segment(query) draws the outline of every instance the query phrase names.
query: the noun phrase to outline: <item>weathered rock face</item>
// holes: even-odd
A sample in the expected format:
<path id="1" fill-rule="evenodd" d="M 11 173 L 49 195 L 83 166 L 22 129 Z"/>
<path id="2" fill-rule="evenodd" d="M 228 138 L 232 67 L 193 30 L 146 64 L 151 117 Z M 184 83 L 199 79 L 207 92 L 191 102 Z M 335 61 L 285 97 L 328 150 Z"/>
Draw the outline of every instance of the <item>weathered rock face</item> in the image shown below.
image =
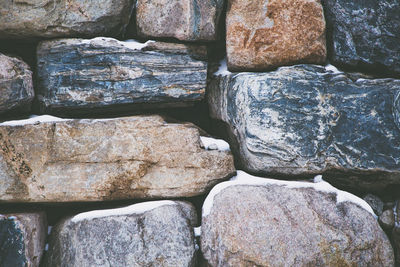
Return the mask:
<path id="1" fill-rule="evenodd" d="M 154 202 L 142 203 L 119 209 L 108 210 L 106 215 L 102 215 L 103 211 L 88 212 L 66 219 L 57 225 L 52 232 L 48 253 L 46 257 L 46 266 L 131 266 L 195 266 L 195 248 L 193 228 L 197 221 L 195 209 L 191 204 L 175 201 L 156 201 Z"/>
<path id="2" fill-rule="evenodd" d="M 342 64 L 352 67 L 365 67 L 375 71 L 384 72 L 392 72 L 400 74 L 400 37 L 400 2 L 386 0 L 380 1 L 366 0 L 368 1 L 323 0 L 324 7 L 327 21 L 328 35 L 328 40 L 330 40 L 332 49 L 332 61 L 338 64 Z"/>
<path id="3" fill-rule="evenodd" d="M 44 249 L 47 230 L 46 213 L 19 213 L 15 214 L 0 215 L 0 266 L 31 267 L 38 267 Z"/>
<path id="4" fill-rule="evenodd" d="M 216 183 L 233 175 L 235 171 L 231 152 L 206 150 L 201 148 L 198 128 L 190 124 L 168 124 L 160 116 L 138 116 L 133 117 L 99 120 L 74 120 L 28 124 L 17 126 L 0 125 L 0 200 L 12 202 L 49 202 L 109 200 L 113 199 L 177 197 L 200 195 Z"/>
<path id="5" fill-rule="evenodd" d="M 228 0 L 228 4 L 226 20 L 226 44 L 228 64 L 228 68 L 235 71 L 244 70 L 259 70 L 270 69 L 279 66 L 296 63 L 323 63 L 326 58 L 325 31 L 325 22 L 322 5 L 319 0 L 291 0 L 287 1 L 277 0 L 257 0 L 253 1 L 241 0 Z"/>
<path id="6" fill-rule="evenodd" d="M 394 210 L 394 227 L 392 230 L 391 238 L 393 246 L 395 253 L 396 263 L 400 262 L 400 219 L 399 215 L 400 213 L 400 209 L 399 200 L 397 200 L 396 205 L 393 210 Z"/>
<path id="7" fill-rule="evenodd" d="M 0 53 L 0 114 L 14 109 L 18 109 L 25 112 L 30 110 L 31 104 L 34 97 L 34 92 L 32 80 L 32 73 L 29 67 L 26 63 L 21 60 L 17 58 L 4 55 Z"/>
<path id="8" fill-rule="evenodd" d="M 100 4 L 90 1 L 62 0 L 58 1 L 44 0 L 17 1 L 5 0 L 0 0 L 0 39 L 16 38 L 15 39 L 44 37 L 48 38 L 61 37 L 92 37 L 100 35 L 105 36 L 117 36 L 123 33 L 129 21 L 133 5 L 133 0 L 104 0 Z"/>
<path id="9" fill-rule="evenodd" d="M 209 213 L 204 213 L 205 209 L 203 205 L 203 216 L 201 230 L 201 245 L 202 251 L 210 266 L 394 266 L 394 260 L 393 251 L 389 241 L 373 216 L 361 207 L 351 202 L 343 202 L 337 203 L 338 197 L 333 193 L 328 193 L 309 188 L 296 188 L 281 185 L 260 183 L 252 185 L 238 184 L 224 188 L 213 197 L 213 204 L 210 208 Z M 211 192 L 224 187 L 226 183 L 220 183 Z"/>
<path id="10" fill-rule="evenodd" d="M 138 34 L 145 37 L 163 37 L 176 38 L 185 41 L 210 41 L 219 39 L 218 25 L 224 4 L 224 0 L 155 0 L 151 1 L 141 0 L 137 0 L 136 19 Z"/>
<path id="11" fill-rule="evenodd" d="M 145 44 L 134 42 L 120 42 L 111 38 L 95 38 L 90 40 L 76 39 L 63 39 L 42 42 L 38 47 L 38 94 L 43 110 L 50 113 L 97 112 L 92 108 L 104 108 L 98 110 L 103 113 L 105 107 L 116 109 L 140 109 L 146 106 L 151 107 L 179 106 L 188 105 L 204 98 L 207 75 L 206 47 L 157 42 L 149 42 Z"/>
<path id="12" fill-rule="evenodd" d="M 216 77 L 211 83 L 208 94 L 211 116 L 227 123 L 241 167 L 251 172 L 269 175 L 300 175 L 309 177 L 323 172 L 325 179 L 338 186 L 360 190 L 379 191 L 392 184 L 400 185 L 400 80 L 390 79 L 360 79 L 354 82 L 342 73 L 334 73 L 320 66 L 306 65 L 280 68 L 276 71 L 267 73 L 242 73 Z"/>

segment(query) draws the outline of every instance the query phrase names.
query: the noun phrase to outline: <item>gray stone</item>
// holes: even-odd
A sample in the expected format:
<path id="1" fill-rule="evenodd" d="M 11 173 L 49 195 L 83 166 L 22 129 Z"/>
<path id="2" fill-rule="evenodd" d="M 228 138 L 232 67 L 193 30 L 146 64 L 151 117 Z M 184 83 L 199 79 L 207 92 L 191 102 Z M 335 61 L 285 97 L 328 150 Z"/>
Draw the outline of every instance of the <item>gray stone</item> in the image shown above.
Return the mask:
<path id="1" fill-rule="evenodd" d="M 191 124 L 166 123 L 160 116 L 142 116 L 97 120 L 69 120 L 55 121 L 51 118 L 43 116 L 26 122 L 0 124 L 0 202 L 56 202 L 89 201 L 142 198 L 188 197 L 203 194 L 220 181 L 231 177 L 235 172 L 232 154 L 228 151 L 214 151 L 202 149 L 198 128 Z"/>
<path id="2" fill-rule="evenodd" d="M 390 210 L 386 210 L 380 215 L 378 220 L 383 229 L 390 232 L 393 228 L 395 224 L 395 220 L 394 213 L 392 209 L 388 209 Z"/>
<path id="3" fill-rule="evenodd" d="M 111 38 L 95 38 L 90 40 L 78 39 L 62 39 L 43 42 L 39 44 L 37 52 L 38 62 L 38 96 L 43 111 L 53 113 L 64 113 L 73 114 L 85 112 L 105 112 L 105 108 L 125 110 L 140 109 L 146 107 L 157 108 L 169 106 L 181 106 L 190 105 L 204 98 L 207 76 L 206 48 L 202 46 L 176 44 L 150 41 L 145 44 L 134 42 L 121 42 Z"/>
<path id="4" fill-rule="evenodd" d="M 266 175 L 294 176 L 311 177 L 322 172 L 325 179 L 336 185 L 350 189 L 373 192 L 382 190 L 389 186 L 400 184 L 400 80 L 392 79 L 360 79 L 353 81 L 343 73 L 339 73 L 314 65 L 299 65 L 288 67 L 282 67 L 275 71 L 267 73 L 234 73 L 213 78 L 208 89 L 208 98 L 211 116 L 228 124 L 234 151 L 241 168 L 251 172 Z"/>
<path id="5" fill-rule="evenodd" d="M 0 215 L 0 266 L 25 267 L 38 267 L 44 250 L 47 227 L 46 216 L 44 212 L 40 212 L 36 213 L 21 213 Z"/>
<path id="6" fill-rule="evenodd" d="M 60 266 L 75 266 L 79 267 L 106 266 L 195 266 L 195 248 L 193 227 L 197 222 L 196 211 L 192 205 L 184 202 L 176 201 L 155 201 L 137 204 L 124 208 L 105 211 L 96 211 L 79 214 L 74 217 L 65 219 L 53 228 L 50 240 L 48 253 L 45 262 L 45 266 L 53 267 Z"/>
<path id="7" fill-rule="evenodd" d="M 332 48 L 331 59 L 333 62 L 355 68 L 363 67 L 375 71 L 386 74 L 387 76 L 388 72 L 400 74 L 400 1 L 385 0 L 379 1 L 374 0 L 358 1 L 336 0 L 322 0 L 324 7 L 327 22 L 328 34 L 327 38 Z"/>
<path id="8" fill-rule="evenodd" d="M 201 242 L 201 249 L 210 266 L 386 266 L 394 266 L 394 259 L 393 250 L 387 237 L 372 214 L 352 202 L 338 202 L 339 198 L 335 193 L 329 193 L 306 187 L 300 188 L 282 185 L 281 181 L 269 179 L 269 182 L 255 184 L 247 179 L 248 185 L 231 182 L 222 183 L 216 186 L 210 193 L 213 197 L 213 202 L 208 202 L 208 196 L 206 202 L 210 209 L 203 207 Z"/>
<path id="9" fill-rule="evenodd" d="M 34 92 L 32 78 L 32 73 L 28 65 L 23 61 L 17 58 L 4 55 L 0 53 L 0 113 L 3 113 L 12 110 L 18 109 L 23 112 L 30 111 L 31 103 L 34 97 Z"/>
<path id="10" fill-rule="evenodd" d="M 103 0 L 100 4 L 96 2 L 83 0 L 61 0 L 57 1 L 53 0 L 20 0 L 16 1 L 10 0 L 0 0 L 0 39 L 48 38 L 61 37 L 81 37 L 108 36 L 118 36 L 123 34 L 130 18 L 134 0 Z"/>
<path id="11" fill-rule="evenodd" d="M 139 36 L 147 37 L 170 38 L 174 38 L 185 41 L 211 41 L 219 39 L 219 23 L 222 10 L 224 6 L 224 0 L 154 0 L 150 1 L 144 0 L 137 0 L 136 11 L 136 15 L 137 31 Z"/>
<path id="12" fill-rule="evenodd" d="M 383 211 L 384 205 L 383 201 L 377 196 L 372 194 L 367 194 L 363 199 L 369 204 L 374 211 L 376 215 L 380 216 L 381 215 Z"/>

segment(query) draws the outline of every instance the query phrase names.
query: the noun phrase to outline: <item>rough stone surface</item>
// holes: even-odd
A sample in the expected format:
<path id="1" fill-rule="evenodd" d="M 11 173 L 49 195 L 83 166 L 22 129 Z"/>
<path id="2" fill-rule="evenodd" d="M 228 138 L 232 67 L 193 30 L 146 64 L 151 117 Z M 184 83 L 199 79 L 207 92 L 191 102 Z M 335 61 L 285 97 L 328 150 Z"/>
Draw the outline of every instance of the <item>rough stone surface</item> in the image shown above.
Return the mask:
<path id="1" fill-rule="evenodd" d="M 117 199 L 142 198 L 186 197 L 201 194 L 218 182 L 231 176 L 235 173 L 232 154 L 228 151 L 209 151 L 201 148 L 198 128 L 191 124 L 166 123 L 160 116 L 137 116 L 133 117 L 99 120 L 74 120 L 12 126 L 0 125 L 0 201 L 17 202 L 47 202 L 92 201 Z"/>
<path id="2" fill-rule="evenodd" d="M 392 209 L 388 209 L 390 210 L 385 210 L 379 217 L 379 222 L 382 227 L 385 231 L 391 231 L 393 228 L 395 224 L 395 220 L 394 213 Z"/>
<path id="3" fill-rule="evenodd" d="M 398 263 L 400 263 L 400 216 L 399 218 L 400 210 L 399 199 L 398 199 L 394 208 L 393 207 L 394 215 L 395 225 L 392 231 L 391 238 L 392 244 L 394 249 L 396 261 Z"/>
<path id="4" fill-rule="evenodd" d="M 390 72 L 400 74 L 400 2 L 388 0 L 378 1 L 373 0 L 359 1 L 335 0 L 323 0 L 327 23 L 328 33 L 328 38 L 332 51 L 331 56 L 331 60 L 336 63 L 356 68 L 363 67 L 376 71 L 385 73 Z"/>
<path id="5" fill-rule="evenodd" d="M 26 63 L 21 60 L 17 58 L 4 55 L 0 53 L 0 113 L 3 113 L 12 110 L 18 109 L 25 112 L 30 110 L 31 103 L 34 97 L 34 92 L 32 78 L 32 73 L 29 67 Z"/>
<path id="6" fill-rule="evenodd" d="M 141 109 L 146 106 L 150 107 L 181 106 L 192 104 L 204 98 L 207 75 L 206 49 L 202 46 L 176 44 L 150 41 L 146 45 L 138 43 L 126 42 L 120 42 L 111 38 L 95 38 L 90 40 L 78 39 L 62 39 L 51 41 L 45 41 L 39 44 L 37 53 L 38 61 L 38 95 L 44 111 L 52 113 L 88 112 L 97 112 L 92 109 L 97 107 L 101 113 L 105 107 L 116 109 Z"/>
<path id="7" fill-rule="evenodd" d="M 208 90 L 208 98 L 211 116 L 227 123 L 235 153 L 240 167 L 250 172 L 271 175 L 312 177 L 323 172 L 324 179 L 341 188 L 367 191 L 371 192 L 383 190 L 387 186 L 400 184 L 400 80 L 390 79 L 360 79 L 354 81 L 346 77 L 344 73 L 335 73 L 321 66 L 311 65 L 299 65 L 290 67 L 281 67 L 277 71 L 266 73 L 242 73 L 216 77 L 212 81 Z"/>
<path id="8" fill-rule="evenodd" d="M 45 213 L 42 212 L 38 213 L 23 213 L 0 215 L 0 266 L 27 267 L 35 267 L 39 266 L 40 260 L 44 249 L 47 230 L 47 225 Z"/>
<path id="9" fill-rule="evenodd" d="M 226 20 L 226 43 L 228 66 L 229 70 L 261 70 L 270 69 L 279 66 L 297 63 L 323 63 L 326 58 L 325 22 L 322 5 L 319 0 L 257 0 L 253 1 L 243 0 L 228 0 L 228 4 Z"/>
<path id="10" fill-rule="evenodd" d="M 164 205 L 142 213 L 122 215 L 115 215 L 75 222 L 69 218 L 64 220 L 54 228 L 50 241 L 48 254 L 46 257 L 45 266 L 77 266 L 81 267 L 100 266 L 195 266 L 195 248 L 193 227 L 197 220 L 195 210 L 193 206 L 184 202 L 173 201 L 170 205 Z"/>
<path id="11" fill-rule="evenodd" d="M 357 205 L 350 202 L 342 202 L 337 205 L 335 194 L 324 193 L 311 188 L 292 188 L 276 185 L 235 185 L 224 189 L 214 196 L 214 203 L 210 213 L 202 219 L 201 249 L 210 266 L 394 266 L 393 250 L 388 239 L 373 216 L 368 212 Z"/>
<path id="12" fill-rule="evenodd" d="M 381 215 L 383 211 L 384 205 L 383 201 L 377 196 L 372 194 L 367 194 L 363 199 L 369 204 L 377 216 L 379 216 Z"/>
<path id="13" fill-rule="evenodd" d="M 103 36 L 117 36 L 123 33 L 129 21 L 133 5 L 133 0 L 103 0 L 101 4 L 91 1 L 65 0 L 34 0 L 24 1 L 0 0 L 0 39 L 6 39 L 39 38 L 43 37 L 47 38 L 62 37 L 92 37 L 100 35 Z"/>
<path id="14" fill-rule="evenodd" d="M 224 5 L 224 0 L 154 0 L 150 1 L 144 0 L 137 0 L 136 15 L 137 31 L 140 36 L 147 37 L 170 38 L 176 38 L 185 41 L 211 41 L 219 39 L 218 25 L 220 20 L 220 16 Z"/>

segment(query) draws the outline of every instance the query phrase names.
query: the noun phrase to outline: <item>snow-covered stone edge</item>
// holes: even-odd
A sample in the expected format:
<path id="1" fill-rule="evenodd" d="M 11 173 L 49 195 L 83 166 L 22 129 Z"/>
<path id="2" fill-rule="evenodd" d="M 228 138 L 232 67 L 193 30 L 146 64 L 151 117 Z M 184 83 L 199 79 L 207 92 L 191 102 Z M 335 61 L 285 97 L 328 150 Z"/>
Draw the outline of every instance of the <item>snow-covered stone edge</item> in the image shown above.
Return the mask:
<path id="1" fill-rule="evenodd" d="M 377 217 L 367 202 L 360 198 L 348 192 L 340 190 L 334 187 L 328 183 L 323 180 L 321 175 L 316 176 L 314 179 L 314 183 L 309 182 L 291 181 L 279 180 L 267 178 L 263 178 L 250 175 L 243 171 L 238 170 L 237 175 L 233 177 L 228 181 L 217 184 L 210 192 L 206 198 L 203 204 L 202 211 L 202 216 L 205 217 L 210 214 L 213 206 L 214 198 L 219 193 L 223 190 L 231 186 L 242 185 L 279 185 L 284 186 L 288 188 L 312 188 L 318 191 L 328 193 L 335 193 L 337 197 L 337 204 L 343 202 L 350 202 L 356 204 L 370 213 L 376 218 Z"/>
<path id="2" fill-rule="evenodd" d="M 71 222 L 76 223 L 86 220 L 91 220 L 97 218 L 102 218 L 112 216 L 119 216 L 135 214 L 142 214 L 146 212 L 162 206 L 169 205 L 179 205 L 175 202 L 170 200 L 162 200 L 158 201 L 151 201 L 134 204 L 126 207 L 113 209 L 95 210 L 78 214 L 74 216 L 71 220 Z"/>
<path id="3" fill-rule="evenodd" d="M 28 118 L 29 119 L 15 120 L 7 121 L 0 123 L 0 126 L 21 126 L 31 124 L 43 123 L 48 122 L 58 122 L 69 121 L 73 119 L 65 119 L 49 115 L 39 115 L 41 116 L 35 115 L 33 115 Z"/>
<path id="4" fill-rule="evenodd" d="M 217 139 L 209 137 L 201 136 L 200 137 L 201 142 L 206 150 L 213 150 L 226 151 L 230 151 L 230 147 L 228 143 L 225 141 L 221 139 Z"/>

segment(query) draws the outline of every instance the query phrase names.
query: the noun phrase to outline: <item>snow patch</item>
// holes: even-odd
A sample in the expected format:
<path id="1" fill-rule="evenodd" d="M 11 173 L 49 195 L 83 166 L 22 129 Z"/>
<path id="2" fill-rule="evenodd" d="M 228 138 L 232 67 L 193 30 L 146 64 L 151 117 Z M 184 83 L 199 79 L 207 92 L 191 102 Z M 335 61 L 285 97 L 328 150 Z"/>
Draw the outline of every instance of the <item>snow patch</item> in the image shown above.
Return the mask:
<path id="1" fill-rule="evenodd" d="M 233 74 L 228 70 L 227 65 L 227 61 L 225 57 L 224 59 L 222 59 L 219 63 L 219 69 L 215 72 L 214 73 L 215 76 L 227 76 L 231 74 Z"/>
<path id="2" fill-rule="evenodd" d="M 400 223 L 398 222 L 399 220 L 397 210 L 399 203 L 399 202 L 397 199 L 393 208 L 393 210 L 395 221 L 395 227 L 398 228 L 400 227 Z"/>
<path id="3" fill-rule="evenodd" d="M 334 73 L 343 73 L 343 72 L 339 70 L 334 66 L 330 64 L 328 64 L 325 66 L 325 70 L 330 71 Z"/>
<path id="4" fill-rule="evenodd" d="M 359 206 L 367 211 L 377 218 L 375 214 L 369 204 L 362 199 L 348 192 L 339 190 L 323 180 L 321 175 L 316 176 L 314 179 L 315 183 L 295 181 L 287 181 L 264 178 L 253 176 L 243 171 L 238 170 L 236 176 L 232 177 L 229 181 L 218 184 L 211 190 L 206 199 L 203 205 L 202 209 L 202 213 L 204 217 L 210 214 L 211 210 L 213 206 L 214 197 L 227 187 L 238 185 L 279 185 L 284 186 L 288 188 L 313 188 L 318 191 L 328 193 L 335 193 L 337 197 L 337 204 L 344 202 L 351 202 Z"/>
<path id="5" fill-rule="evenodd" d="M 49 244 L 47 242 L 45 245 L 45 249 L 43 250 L 48 251 L 49 248 Z"/>
<path id="6" fill-rule="evenodd" d="M 48 229 L 47 234 L 50 235 L 52 230 L 52 226 L 48 226 Z"/>
<path id="7" fill-rule="evenodd" d="M 203 144 L 204 148 L 207 150 L 213 150 L 226 151 L 230 151 L 230 147 L 228 143 L 225 141 L 221 139 L 216 139 L 208 137 L 200 136 L 200 139 Z"/>
<path id="8" fill-rule="evenodd" d="M 197 227 L 195 227 L 193 228 L 195 237 L 200 237 L 201 235 L 201 226 Z"/>
<path id="9" fill-rule="evenodd" d="M 43 115 L 39 116 L 35 115 L 33 115 L 28 118 L 30 119 L 19 120 L 5 121 L 7 122 L 0 123 L 0 126 L 20 126 L 29 124 L 33 124 L 49 122 L 55 122 L 68 121 L 71 119 L 64 119 L 48 115 Z"/>
<path id="10" fill-rule="evenodd" d="M 119 41 L 126 47 L 135 50 L 140 50 L 147 46 L 148 44 L 153 43 L 156 41 L 150 40 L 146 41 L 148 42 L 142 43 L 134 39 L 129 39 L 127 40 L 123 41 Z"/>
<path id="11" fill-rule="evenodd" d="M 141 214 L 164 205 L 177 205 L 176 202 L 167 200 L 163 200 L 159 201 L 152 201 L 135 204 L 126 207 L 113 209 L 97 210 L 81 213 L 75 216 L 70 220 L 75 223 L 85 220 L 91 220 L 97 218 L 101 218 L 111 216 L 117 216 L 135 214 Z"/>

